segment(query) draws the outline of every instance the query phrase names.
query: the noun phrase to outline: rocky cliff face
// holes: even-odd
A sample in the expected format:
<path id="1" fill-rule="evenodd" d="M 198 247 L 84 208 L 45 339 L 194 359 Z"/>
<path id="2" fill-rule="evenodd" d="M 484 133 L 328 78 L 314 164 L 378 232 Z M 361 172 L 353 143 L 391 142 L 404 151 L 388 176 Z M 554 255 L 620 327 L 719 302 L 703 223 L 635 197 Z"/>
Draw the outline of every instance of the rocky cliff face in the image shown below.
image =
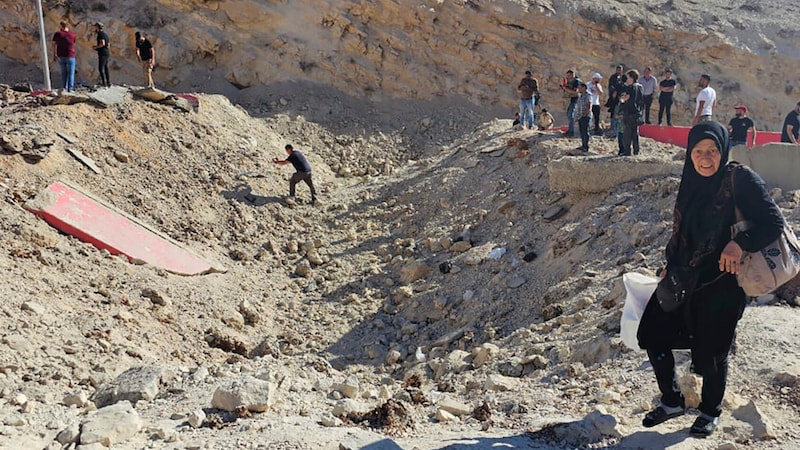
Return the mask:
<path id="1" fill-rule="evenodd" d="M 786 112 L 800 97 L 800 86 L 788 73 L 798 73 L 795 28 L 784 17 L 800 7 L 785 1 L 770 0 L 754 6 L 671 0 L 664 2 L 606 2 L 533 0 L 521 1 L 456 1 L 338 0 L 327 2 L 177 0 L 100 2 L 45 0 L 47 33 L 57 30 L 57 23 L 66 17 L 79 36 L 79 79 L 92 85 L 97 75 L 91 43 L 91 23 L 103 20 L 113 43 L 112 82 L 140 83 L 133 45 L 133 34 L 138 28 L 152 34 L 157 54 L 156 83 L 175 89 L 226 93 L 236 100 L 237 89 L 289 80 L 309 80 L 357 96 L 432 100 L 456 96 L 485 106 L 514 108 L 515 87 L 524 69 L 531 68 L 544 87 L 546 105 L 559 112 L 563 107 L 557 86 L 566 68 L 573 67 L 585 78 L 597 71 L 609 75 L 618 62 L 634 68 L 653 66 L 657 75 L 668 65 L 675 70 L 681 85 L 674 108 L 678 124 L 688 123 L 700 73 L 710 73 L 719 95 L 718 117 L 726 122 L 734 104 L 745 101 L 762 129 L 778 129 Z M 0 4 L 0 51 L 12 60 L 38 65 L 39 49 L 35 3 L 30 1 L 12 0 Z M 55 80 L 58 68 L 50 68 Z"/>

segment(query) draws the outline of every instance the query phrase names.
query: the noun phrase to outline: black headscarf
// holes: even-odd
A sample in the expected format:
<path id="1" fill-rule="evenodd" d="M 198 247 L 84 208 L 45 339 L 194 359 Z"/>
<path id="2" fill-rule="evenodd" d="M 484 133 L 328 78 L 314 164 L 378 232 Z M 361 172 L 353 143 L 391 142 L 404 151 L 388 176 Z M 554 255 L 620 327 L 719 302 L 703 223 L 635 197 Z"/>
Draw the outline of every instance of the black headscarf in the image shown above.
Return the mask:
<path id="1" fill-rule="evenodd" d="M 729 137 L 727 129 L 720 123 L 711 121 L 699 124 L 693 127 L 689 133 L 686 156 L 674 211 L 673 233 L 666 250 L 668 265 L 691 266 L 696 267 L 710 265 L 717 267 L 720 253 L 730 239 L 730 227 L 733 214 L 733 204 L 727 166 L 729 155 Z M 694 147 L 703 139 L 712 139 L 721 153 L 721 160 L 717 171 L 712 177 L 704 177 L 695 170 L 691 157 Z"/>

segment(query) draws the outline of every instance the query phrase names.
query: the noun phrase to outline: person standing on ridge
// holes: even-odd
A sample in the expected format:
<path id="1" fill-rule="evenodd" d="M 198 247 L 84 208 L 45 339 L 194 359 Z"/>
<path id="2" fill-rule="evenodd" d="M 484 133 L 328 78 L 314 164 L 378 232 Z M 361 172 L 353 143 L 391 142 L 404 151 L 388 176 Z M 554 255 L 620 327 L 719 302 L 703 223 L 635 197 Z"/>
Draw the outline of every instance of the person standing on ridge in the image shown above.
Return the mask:
<path id="1" fill-rule="evenodd" d="M 728 130 L 730 134 L 730 147 L 732 148 L 739 145 L 743 145 L 749 148 L 755 147 L 756 136 L 757 132 L 753 121 L 747 116 L 748 108 L 744 105 L 738 105 L 734 107 L 736 116 L 729 121 Z M 752 133 L 750 138 L 750 142 L 748 144 L 748 130 L 752 129 Z"/>
<path id="2" fill-rule="evenodd" d="M 97 22 L 94 24 L 94 28 L 96 35 L 96 44 L 92 48 L 97 51 L 98 57 L 98 64 L 101 80 L 101 85 L 107 87 L 111 86 L 108 67 L 108 64 L 110 56 L 110 52 L 109 47 L 110 43 L 108 35 L 103 30 L 104 26 L 102 22 Z"/>
<path id="3" fill-rule="evenodd" d="M 152 72 L 155 65 L 155 51 L 151 43 L 147 38 L 146 33 L 137 31 L 135 34 L 136 44 L 136 54 L 142 68 L 146 86 L 152 88 L 154 85 L 152 77 Z"/>
<path id="4" fill-rule="evenodd" d="M 532 77 L 532 72 L 528 69 L 517 87 L 520 96 L 519 105 L 520 122 L 525 130 L 532 129 L 535 122 L 535 103 L 534 96 L 538 91 L 538 81 Z"/>
<path id="5" fill-rule="evenodd" d="M 643 86 L 644 100 L 644 124 L 651 124 L 650 117 L 650 111 L 652 104 L 655 91 L 658 85 L 655 77 L 651 75 L 652 71 L 651 67 L 646 67 L 640 80 L 640 84 Z"/>
<path id="6" fill-rule="evenodd" d="M 286 144 L 285 149 L 288 156 L 284 161 L 277 158 L 273 158 L 272 162 L 279 165 L 292 164 L 296 171 L 290 179 L 289 192 L 289 197 L 294 200 L 295 194 L 295 190 L 296 184 L 302 181 L 306 183 L 310 189 L 311 195 L 311 204 L 316 204 L 316 193 L 312 179 L 312 170 L 310 165 L 304 155 L 299 151 L 294 150 L 292 144 Z"/>
<path id="7" fill-rule="evenodd" d="M 639 75 L 638 71 L 634 69 L 627 72 L 627 77 L 624 90 L 620 96 L 621 107 L 623 114 L 623 149 L 622 156 L 630 156 L 633 149 L 633 155 L 638 155 L 640 151 L 639 134 L 638 128 L 642 121 L 642 111 L 644 103 L 642 85 L 638 83 Z"/>
<path id="8" fill-rule="evenodd" d="M 673 94 L 676 88 L 677 82 L 672 77 L 673 74 L 671 69 L 667 68 L 664 74 L 664 79 L 659 84 L 659 102 L 658 125 L 662 125 L 663 114 L 666 113 L 667 126 L 672 126 L 671 119 L 671 109 L 673 102 Z"/>
<path id="9" fill-rule="evenodd" d="M 592 77 L 591 82 L 587 84 L 587 90 L 591 96 L 591 109 L 594 125 L 594 134 L 599 135 L 602 133 L 600 127 L 601 112 L 600 99 L 604 92 L 600 81 L 603 76 L 599 73 L 595 73 Z"/>
<path id="10" fill-rule="evenodd" d="M 566 133 L 568 137 L 575 137 L 575 117 L 574 112 L 579 95 L 578 88 L 581 82 L 581 80 L 575 76 L 574 70 L 570 69 L 566 71 L 566 76 L 562 84 L 561 89 L 569 99 L 569 102 L 567 110 L 568 129 Z"/>
<path id="11" fill-rule="evenodd" d="M 694 118 L 692 122 L 692 127 L 700 123 L 712 121 L 713 109 L 716 105 L 717 96 L 715 90 L 709 86 L 711 79 L 710 75 L 704 73 L 700 78 L 698 85 L 701 89 L 696 98 L 696 108 Z"/>
<path id="12" fill-rule="evenodd" d="M 76 52 L 75 45 L 77 38 L 76 34 L 69 30 L 67 23 L 64 21 L 60 21 L 60 30 L 55 33 L 52 39 L 53 53 L 53 59 L 58 61 L 60 67 L 61 77 L 61 89 L 71 93 L 74 89 L 74 80 L 76 64 Z"/>
<path id="13" fill-rule="evenodd" d="M 783 123 L 782 130 L 781 142 L 786 143 L 792 143 L 798 146 L 798 137 L 800 133 L 800 102 L 798 102 L 793 110 L 788 113 Z"/>
<path id="14" fill-rule="evenodd" d="M 591 95 L 587 91 L 587 84 L 583 82 L 579 82 L 578 89 L 579 97 L 578 97 L 574 111 L 575 117 L 578 123 L 579 130 L 581 141 L 581 146 L 576 149 L 581 150 L 584 152 L 588 152 L 589 148 L 589 141 L 590 137 L 589 132 L 589 126 L 591 118 L 592 100 Z"/>

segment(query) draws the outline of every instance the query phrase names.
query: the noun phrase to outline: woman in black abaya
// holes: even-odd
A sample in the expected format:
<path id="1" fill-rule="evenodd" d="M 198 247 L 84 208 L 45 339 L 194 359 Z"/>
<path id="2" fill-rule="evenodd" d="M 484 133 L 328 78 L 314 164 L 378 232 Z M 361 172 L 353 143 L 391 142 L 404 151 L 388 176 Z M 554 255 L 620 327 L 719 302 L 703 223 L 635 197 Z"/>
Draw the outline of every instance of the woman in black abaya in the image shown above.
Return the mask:
<path id="1" fill-rule="evenodd" d="M 776 239 L 784 229 L 782 215 L 766 190 L 764 181 L 748 167 L 728 162 L 728 133 L 724 126 L 714 121 L 696 125 L 690 130 L 685 163 L 674 210 L 673 233 L 666 248 L 667 270 L 689 268 L 697 280 L 691 297 L 675 311 L 664 312 L 655 297 L 650 299 L 642 318 L 638 332 L 639 346 L 647 351 L 661 393 L 660 404 L 645 416 L 642 426 L 651 427 L 685 413 L 685 402 L 677 383 L 672 349 L 691 349 L 692 370 L 702 376 L 703 382 L 699 415 L 690 429 L 692 435 L 702 437 L 710 435 L 717 427 L 726 386 L 729 352 L 734 338 L 736 326 L 744 310 L 746 297 L 735 278 L 743 251 L 758 251 Z M 730 227 L 735 221 L 733 187 L 736 204 L 746 219 L 755 223 L 747 233 L 740 233 L 732 240 Z M 730 175 L 735 171 L 735 187 Z"/>

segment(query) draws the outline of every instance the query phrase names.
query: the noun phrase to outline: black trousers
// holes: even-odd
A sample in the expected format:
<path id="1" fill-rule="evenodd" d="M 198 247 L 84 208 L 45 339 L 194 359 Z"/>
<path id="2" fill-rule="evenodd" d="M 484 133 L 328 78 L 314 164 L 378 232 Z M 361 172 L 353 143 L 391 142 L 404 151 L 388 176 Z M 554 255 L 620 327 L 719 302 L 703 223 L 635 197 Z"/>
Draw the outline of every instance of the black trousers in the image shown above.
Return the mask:
<path id="1" fill-rule="evenodd" d="M 659 97 L 659 101 L 658 124 L 661 125 L 664 113 L 666 112 L 666 117 L 667 125 L 671 127 L 671 108 L 673 101 L 671 96 L 668 98 Z"/>
<path id="2" fill-rule="evenodd" d="M 631 146 L 633 149 L 633 154 L 639 154 L 640 150 L 638 127 L 639 126 L 638 122 L 639 118 L 634 115 L 625 115 L 623 118 L 623 148 L 622 155 L 631 155 Z"/>
<path id="3" fill-rule="evenodd" d="M 304 181 L 308 186 L 310 188 L 312 201 L 316 201 L 316 192 L 313 183 L 312 179 L 311 172 L 298 172 L 300 171 L 294 173 L 290 179 L 289 195 L 294 198 L 295 194 L 295 189 L 297 182 Z"/>
<path id="4" fill-rule="evenodd" d="M 579 127 L 579 133 L 581 138 L 582 144 L 581 148 L 585 151 L 589 151 L 589 138 L 590 140 L 589 131 L 589 126 L 590 116 L 585 116 L 577 119 Z"/>
<path id="5" fill-rule="evenodd" d="M 653 101 L 653 96 L 652 94 L 650 95 L 644 95 L 644 119 L 646 124 L 650 124 L 651 123 L 650 118 L 650 111 Z"/>
<path id="6" fill-rule="evenodd" d="M 592 105 L 592 108 L 591 108 L 594 119 L 594 132 L 596 133 L 600 133 L 600 119 L 601 109 L 600 105 Z"/>
<path id="7" fill-rule="evenodd" d="M 101 78 L 101 84 L 107 87 L 111 85 L 110 80 L 108 66 L 109 59 L 109 55 L 98 54 L 98 65 Z"/>
<path id="8" fill-rule="evenodd" d="M 695 372 L 702 376 L 703 381 L 701 395 L 701 403 L 698 409 L 703 413 L 713 417 L 720 417 L 722 410 L 722 403 L 726 387 L 728 368 L 728 353 L 711 357 L 706 360 L 696 361 L 697 366 L 693 368 Z M 661 395 L 660 402 L 671 407 L 684 406 L 684 400 L 679 388 L 675 367 L 674 356 L 672 350 L 648 350 L 647 354 L 654 371 Z"/>

